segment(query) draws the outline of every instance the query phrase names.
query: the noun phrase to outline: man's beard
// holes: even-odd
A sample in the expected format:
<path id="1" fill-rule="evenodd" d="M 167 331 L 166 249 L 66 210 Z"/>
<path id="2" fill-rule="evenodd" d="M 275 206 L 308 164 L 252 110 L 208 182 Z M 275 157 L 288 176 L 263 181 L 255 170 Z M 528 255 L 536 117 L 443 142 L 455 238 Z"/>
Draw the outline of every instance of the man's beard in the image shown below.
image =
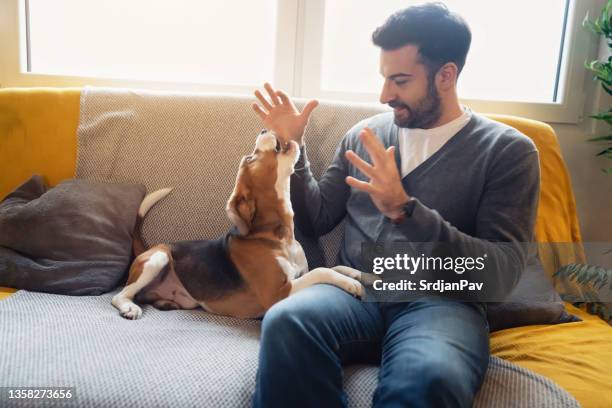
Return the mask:
<path id="1" fill-rule="evenodd" d="M 436 88 L 433 78 L 428 80 L 427 94 L 412 107 L 409 106 L 402 102 L 397 100 L 389 102 L 388 105 L 394 108 L 400 107 L 405 108 L 408 112 L 408 117 L 404 119 L 399 119 L 396 115 L 393 120 L 397 126 L 403 128 L 419 128 L 426 129 L 430 128 L 438 121 L 442 114 L 441 100 Z"/>

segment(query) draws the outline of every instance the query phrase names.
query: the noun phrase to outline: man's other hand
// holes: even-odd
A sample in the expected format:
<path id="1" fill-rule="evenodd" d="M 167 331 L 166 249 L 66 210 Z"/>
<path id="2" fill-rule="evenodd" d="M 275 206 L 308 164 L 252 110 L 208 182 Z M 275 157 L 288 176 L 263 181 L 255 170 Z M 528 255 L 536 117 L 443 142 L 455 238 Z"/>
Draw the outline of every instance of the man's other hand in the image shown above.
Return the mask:
<path id="1" fill-rule="evenodd" d="M 253 103 L 252 107 L 261 119 L 265 127 L 269 130 L 274 131 L 284 144 L 292 140 L 297 142 L 302 146 L 304 131 L 312 112 L 318 105 L 318 101 L 312 100 L 308 102 L 301 113 L 297 109 L 286 93 L 280 90 L 275 90 L 269 83 L 265 83 L 264 86 L 270 99 L 268 100 L 258 89 L 254 93 L 261 105 Z"/>
<path id="2" fill-rule="evenodd" d="M 369 193 L 374 203 L 381 213 L 391 219 L 396 219 L 401 215 L 404 207 L 410 199 L 402 185 L 394 155 L 395 149 L 394 145 L 386 149 L 371 129 L 365 128 L 359 136 L 371 159 L 372 165 L 366 162 L 351 150 L 346 151 L 345 155 L 347 159 L 365 175 L 370 178 L 369 182 L 362 181 L 350 176 L 346 177 L 346 183 L 355 188 Z"/>

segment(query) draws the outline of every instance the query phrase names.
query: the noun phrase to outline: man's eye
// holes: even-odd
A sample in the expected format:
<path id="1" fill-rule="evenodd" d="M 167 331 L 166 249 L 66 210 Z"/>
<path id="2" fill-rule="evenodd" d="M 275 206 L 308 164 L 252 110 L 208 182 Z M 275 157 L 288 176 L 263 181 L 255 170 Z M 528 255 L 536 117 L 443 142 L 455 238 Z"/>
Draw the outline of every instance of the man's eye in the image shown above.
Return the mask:
<path id="1" fill-rule="evenodd" d="M 399 86 L 401 86 L 407 83 L 409 81 L 405 80 L 401 80 L 403 81 L 395 81 L 395 84 Z"/>

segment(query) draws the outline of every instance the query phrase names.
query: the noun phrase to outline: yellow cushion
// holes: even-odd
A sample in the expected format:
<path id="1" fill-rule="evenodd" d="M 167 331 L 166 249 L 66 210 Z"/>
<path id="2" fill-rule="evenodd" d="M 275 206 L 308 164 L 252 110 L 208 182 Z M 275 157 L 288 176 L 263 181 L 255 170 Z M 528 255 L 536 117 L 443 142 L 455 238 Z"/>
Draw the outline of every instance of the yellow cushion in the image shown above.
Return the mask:
<path id="1" fill-rule="evenodd" d="M 76 165 L 76 133 L 79 117 L 80 89 L 40 88 L 8 88 L 0 90 L 0 176 L 0 199 L 36 173 L 43 175 L 49 185 L 55 185 L 63 179 L 74 177 Z"/>
<path id="2" fill-rule="evenodd" d="M 0 300 L 7 298 L 9 296 L 16 291 L 16 290 L 12 288 L 2 287 L 0 285 Z"/>
<path id="3" fill-rule="evenodd" d="M 566 303 L 566 308 L 570 313 L 580 316 L 584 321 L 557 325 L 543 325 L 519 327 L 491 333 L 491 352 L 495 355 L 524 367 L 551 379 L 569 392 L 586 408 L 612 407 L 612 355 L 612 327 L 597 317 Z"/>

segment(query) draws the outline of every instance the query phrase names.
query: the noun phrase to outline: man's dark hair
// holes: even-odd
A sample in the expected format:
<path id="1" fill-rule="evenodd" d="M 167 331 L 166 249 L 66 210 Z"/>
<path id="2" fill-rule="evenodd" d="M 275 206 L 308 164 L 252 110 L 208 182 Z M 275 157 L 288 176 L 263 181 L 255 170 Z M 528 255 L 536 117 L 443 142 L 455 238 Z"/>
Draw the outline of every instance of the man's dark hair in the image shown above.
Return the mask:
<path id="1" fill-rule="evenodd" d="M 410 7 L 400 10 L 389 16 L 385 22 L 372 33 L 372 40 L 375 45 L 387 51 L 397 49 L 409 44 L 418 46 L 421 61 L 425 66 L 430 77 L 433 77 L 440 67 L 449 62 L 457 64 L 459 74 L 464 66 L 471 41 L 471 30 L 463 18 L 457 14 L 452 12 L 442 3 L 435 2 Z"/>

